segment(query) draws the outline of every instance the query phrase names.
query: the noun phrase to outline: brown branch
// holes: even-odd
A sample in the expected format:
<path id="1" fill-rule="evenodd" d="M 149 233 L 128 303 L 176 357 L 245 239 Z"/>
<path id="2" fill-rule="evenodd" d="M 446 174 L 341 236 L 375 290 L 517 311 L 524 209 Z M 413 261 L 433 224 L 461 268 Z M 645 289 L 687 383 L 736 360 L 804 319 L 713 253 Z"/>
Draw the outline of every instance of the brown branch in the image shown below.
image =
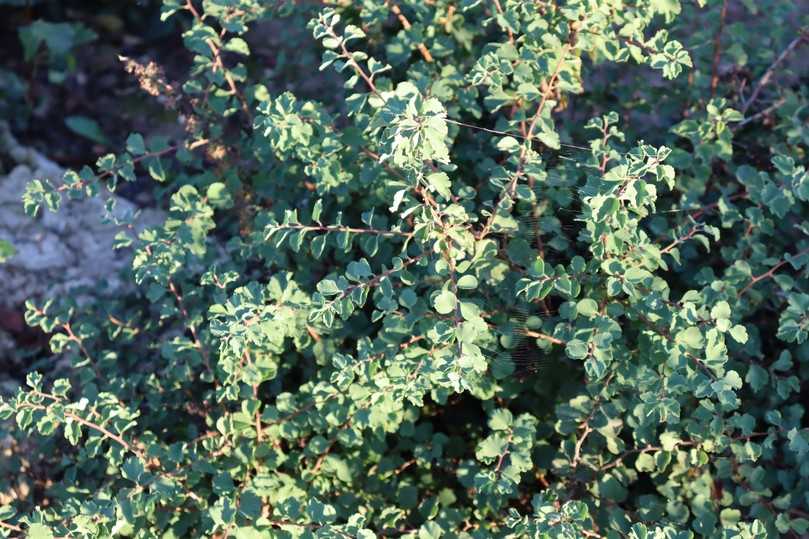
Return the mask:
<path id="1" fill-rule="evenodd" d="M 346 47 L 342 39 L 335 33 L 333 29 L 329 28 L 327 31 L 329 36 L 340 42 L 342 57 L 353 69 L 357 75 L 363 79 L 371 92 L 378 97 L 382 97 L 374 83 L 372 76 L 369 76 L 355 60 L 352 54 Z"/>
<path id="2" fill-rule="evenodd" d="M 246 99 L 241 91 L 237 87 L 230 71 L 225 68 L 221 55 L 220 50 L 211 37 L 205 40 L 208 45 L 214 57 L 213 68 L 213 72 L 221 70 L 230 90 L 231 95 L 235 96 L 240 103 L 243 111 L 252 126 L 253 122 L 253 117 Z"/>
<path id="3" fill-rule="evenodd" d="M 412 28 L 412 25 L 402 12 L 398 5 L 393 2 L 387 2 L 391 10 L 397 17 L 405 30 L 408 31 Z M 429 50 L 424 43 L 418 43 L 417 48 L 426 62 L 430 63 L 434 61 L 434 60 Z"/>
<path id="4" fill-rule="evenodd" d="M 668 253 L 676 247 L 694 237 L 696 233 L 702 230 L 702 226 L 697 224 L 692 226 L 690 230 L 684 235 L 678 238 L 670 244 L 662 249 L 661 248 L 660 254 L 664 254 Z"/>
<path id="5" fill-rule="evenodd" d="M 607 166 L 610 160 L 609 153 L 609 149 L 607 146 L 608 141 L 610 137 L 606 120 L 604 126 L 602 130 L 602 148 L 605 152 L 599 165 L 599 171 L 602 175 L 605 174 Z"/>
<path id="6" fill-rule="evenodd" d="M 183 296 L 174 283 L 173 280 L 169 280 L 169 289 L 174 296 L 177 302 L 178 308 L 192 336 L 194 346 L 200 354 L 206 368 L 211 374 L 216 375 L 211 365 L 208 352 L 203 345 L 199 337 L 196 326 L 192 323 L 191 318 L 184 302 Z M 214 375 L 214 380 L 217 378 Z"/>
<path id="7" fill-rule="evenodd" d="M 686 357 L 693 360 L 698 367 L 710 378 L 714 380 L 718 380 L 716 376 L 711 370 L 700 358 L 695 355 L 691 353 L 686 351 L 685 353 Z"/>
<path id="8" fill-rule="evenodd" d="M 338 232 L 358 234 L 366 234 L 382 236 L 400 237 L 411 238 L 413 233 L 379 229 L 367 228 L 359 228 L 339 226 L 330 225 L 326 226 L 317 226 L 297 224 L 276 225 L 275 229 L 283 229 L 300 230 L 304 232 Z"/>
<path id="9" fill-rule="evenodd" d="M 502 16 L 504 12 L 500 3 L 499 0 L 493 0 L 493 2 L 498 13 Z M 509 42 L 514 45 L 515 39 L 513 33 L 511 29 L 507 27 L 506 29 L 507 31 Z"/>
<path id="10" fill-rule="evenodd" d="M 508 437 L 506 441 L 506 449 L 503 454 L 500 455 L 494 471 L 498 478 L 501 473 L 502 467 L 504 463 L 505 459 L 510 453 L 510 449 L 508 449 L 509 445 L 510 445 L 513 438 L 513 432 L 511 432 Z"/>
<path id="11" fill-rule="evenodd" d="M 288 526 L 299 527 L 312 530 L 316 530 L 324 527 L 324 525 L 315 523 L 300 523 L 288 520 L 282 520 L 268 520 L 268 522 L 272 527 L 276 528 L 284 526 Z M 329 526 L 329 532 L 336 533 L 348 539 L 353 539 L 354 536 L 339 529 L 333 526 Z"/>
<path id="12" fill-rule="evenodd" d="M 106 437 L 116 442 L 127 450 L 133 453 L 140 458 L 142 459 L 146 456 L 142 451 L 133 445 L 126 441 L 120 436 L 113 433 L 104 427 L 87 420 L 71 412 L 65 412 L 65 417 L 71 418 L 81 424 L 102 434 Z"/>
<path id="13" fill-rule="evenodd" d="M 750 97 L 742 106 L 741 111 L 744 114 L 757 99 L 761 91 L 771 80 L 776 70 L 797 47 L 809 39 L 809 33 L 802 29 L 797 37 L 793 39 L 769 67 L 754 89 Z"/>
<path id="14" fill-rule="evenodd" d="M 555 89 L 554 85 L 558 79 L 561 69 L 564 64 L 567 56 L 573 46 L 569 43 L 564 46 L 562 54 L 552 75 L 547 85 L 546 91 L 543 94 L 537 111 L 533 118 L 528 130 L 529 140 L 544 108 L 545 104 L 554 91 Z"/>
<path id="15" fill-rule="evenodd" d="M 720 202 L 716 202 L 702 207 L 696 210 L 691 214 L 691 218 L 695 220 L 702 218 L 705 214 L 710 212 L 714 210 L 719 207 Z M 747 192 L 741 192 L 730 196 L 727 200 L 731 201 L 739 199 L 745 199 L 749 196 Z"/>
<path id="16" fill-rule="evenodd" d="M 208 37 L 205 41 L 212 53 L 213 57 L 213 71 L 221 70 L 229 88 L 231 94 L 240 102 L 242 109 L 252 126 L 253 121 L 253 117 L 246 99 L 236 85 L 231 73 L 225 67 L 221 55 L 220 49 L 212 39 Z M 190 12 L 198 23 L 203 24 L 203 17 L 193 4 L 192 0 L 187 0 L 184 8 Z"/>
<path id="17" fill-rule="evenodd" d="M 620 36 L 617 36 L 619 40 L 623 40 L 626 44 L 634 46 L 640 49 L 650 55 L 656 53 L 657 51 L 647 45 L 632 38 Z M 604 35 L 600 33 L 591 31 L 591 30 L 584 29 L 580 31 L 592 34 L 598 36 L 604 37 Z"/>
<path id="18" fill-rule="evenodd" d="M 324 451 L 320 454 L 312 470 L 315 475 L 319 470 L 330 452 L 337 441 L 336 437 L 335 439 L 331 440 Z"/>
<path id="19" fill-rule="evenodd" d="M 528 337 L 547 341 L 553 344 L 560 345 L 566 345 L 565 341 L 549 335 L 543 333 L 530 330 L 523 330 L 519 332 Z"/>
<path id="20" fill-rule="evenodd" d="M 1 521 L 0 522 L 0 527 L 14 531 L 14 532 L 23 533 L 24 531 L 21 527 Z"/>
<path id="21" fill-rule="evenodd" d="M 94 430 L 100 433 L 105 437 L 116 442 L 128 451 L 143 459 L 145 456 L 144 452 L 132 444 L 123 439 L 120 435 L 115 434 L 103 426 L 89 421 L 74 413 L 66 410 L 63 415 L 67 418 L 71 419 L 90 429 Z M 48 412 L 51 407 L 39 404 L 25 403 L 20 406 L 43 411 Z"/>
<path id="22" fill-rule="evenodd" d="M 68 322 L 62 325 L 67 335 L 69 340 L 76 343 L 81 353 L 85 358 L 94 372 L 97 378 L 102 379 L 101 371 L 98 368 L 98 366 L 85 346 L 83 340 L 77 336 L 73 332 L 71 324 Z"/>
<path id="23" fill-rule="evenodd" d="M 603 472 L 621 464 L 626 457 L 635 454 L 642 454 L 654 451 L 660 451 L 665 450 L 660 446 L 654 446 L 648 443 L 645 447 L 626 450 L 614 460 L 607 464 L 594 470 L 598 472 Z M 756 437 L 767 436 L 771 433 L 768 432 L 755 432 L 749 435 L 730 437 L 732 441 L 746 441 Z M 696 440 L 680 440 L 675 443 L 675 447 L 691 447 L 702 443 L 702 441 Z"/>
<path id="24" fill-rule="evenodd" d="M 658 450 L 662 450 L 662 447 L 658 446 L 647 445 L 646 447 L 642 448 L 637 448 L 625 451 L 615 459 L 611 462 L 597 469 L 598 472 L 603 472 L 621 464 L 624 458 L 631 455 L 636 453 L 640 454 Z"/>
<path id="25" fill-rule="evenodd" d="M 398 170 L 389 165 L 387 161 L 381 161 L 381 156 L 377 153 L 367 148 L 362 148 L 361 151 L 363 154 L 369 157 L 375 162 L 380 165 L 391 175 L 403 180 L 408 179 Z"/>
<path id="26" fill-rule="evenodd" d="M 330 308 L 335 303 L 349 296 L 353 290 L 366 287 L 371 288 L 378 286 L 383 279 L 404 268 L 420 260 L 425 255 L 421 254 L 403 261 L 402 268 L 392 268 L 383 272 L 364 282 L 349 286 L 333 299 L 325 303 L 324 307 Z"/>
<path id="27" fill-rule="evenodd" d="M 719 80 L 719 68 L 721 53 L 721 40 L 725 25 L 728 6 L 728 0 L 724 0 L 722 6 L 720 16 L 719 27 L 714 38 L 714 44 L 711 81 L 710 85 L 711 91 L 711 97 L 715 96 Z"/>
<path id="28" fill-rule="evenodd" d="M 395 470 L 393 471 L 393 475 L 398 475 L 400 474 L 408 468 L 413 465 L 416 464 L 416 459 L 412 459 L 405 462 L 401 465 Z"/>
<path id="29" fill-rule="evenodd" d="M 740 298 L 746 294 L 755 284 L 763 280 L 774 277 L 775 273 L 788 263 L 788 262 L 785 258 L 773 266 L 767 271 L 759 275 L 752 277 L 750 281 L 740 292 L 737 297 Z M 798 257 L 809 253 L 809 247 L 796 253 L 793 257 Z"/>
<path id="30" fill-rule="evenodd" d="M 254 416 L 255 425 L 257 438 L 257 442 L 261 442 L 263 438 L 263 433 L 261 420 L 260 405 L 256 410 Z M 257 401 L 259 401 L 258 391 L 259 387 L 259 384 L 255 384 L 252 386 L 253 394 L 253 398 Z"/>
<path id="31" fill-rule="evenodd" d="M 197 21 L 202 21 L 202 17 L 201 15 L 194 5 L 193 6 L 192 0 L 187 0 L 185 5 L 185 9 L 189 11 Z"/>
<path id="32" fill-rule="evenodd" d="M 280 424 L 290 420 L 314 408 L 319 405 L 322 405 L 326 403 L 340 395 L 340 393 L 333 393 L 319 402 L 314 400 L 281 418 L 269 421 L 264 421 L 264 425 L 270 426 Z"/>
<path id="33" fill-rule="evenodd" d="M 780 98 L 774 102 L 774 103 L 757 113 L 744 119 L 734 125 L 730 128 L 734 131 L 740 128 L 749 123 L 756 121 L 770 113 L 774 111 L 786 102 L 786 98 Z"/>
<path id="34" fill-rule="evenodd" d="M 140 156 L 132 158 L 131 162 L 134 165 L 146 159 L 161 156 L 178 150 L 180 146 L 171 146 L 162 150 L 153 152 L 148 152 Z M 82 180 L 74 184 L 63 184 L 57 187 L 57 191 L 64 191 L 76 187 L 80 188 L 86 185 L 88 181 Z M 99 174 L 95 175 L 92 179 L 99 181 L 112 175 L 122 167 L 119 166 L 111 170 L 105 171 Z M 190 150 L 208 143 L 206 138 L 189 145 Z"/>
<path id="35" fill-rule="evenodd" d="M 580 530 L 580 533 L 586 537 L 601 538 L 605 537 L 596 532 L 587 530 Z"/>
<path id="36" fill-rule="evenodd" d="M 504 189 L 493 210 L 477 237 L 478 240 L 485 238 L 490 231 L 497 214 L 497 210 L 506 197 L 512 197 L 517 185 L 518 180 L 522 175 L 528 152 L 534 135 L 534 131 L 546 104 L 550 96 L 554 91 L 554 87 L 566 59 L 566 57 L 573 45 L 568 43 L 564 46 L 563 51 L 554 71 L 548 81 L 537 109 L 526 132 L 525 139 L 526 142 L 520 153 L 518 166 L 511 181 L 506 189 Z"/>
<path id="37" fill-rule="evenodd" d="M 571 466 L 574 470 L 577 468 L 581 458 L 581 451 L 584 442 L 591 432 L 593 431 L 589 424 L 589 417 L 583 425 L 584 429 L 583 433 L 578 439 L 575 446 L 573 459 L 571 461 Z"/>
<path id="38" fill-rule="evenodd" d="M 585 440 L 593 430 L 589 424 L 601 407 L 603 400 L 603 395 L 613 378 L 614 373 L 610 373 L 604 382 L 602 390 L 594 401 L 592 409 L 587 416 L 579 425 L 584 429 L 582 434 L 577 440 L 574 450 L 574 455 L 571 461 L 571 467 L 575 470 L 581 460 L 581 451 Z"/>
<path id="39" fill-rule="evenodd" d="M 412 336 L 409 340 L 399 344 L 399 349 L 396 353 L 401 353 L 406 350 L 411 346 L 416 343 L 424 339 L 425 337 L 421 335 L 416 336 Z M 378 353 L 373 354 L 357 362 L 357 364 L 366 363 L 372 362 L 382 358 L 387 354 L 387 351 L 383 351 Z"/>
<path id="40" fill-rule="evenodd" d="M 452 3 L 447 10 L 447 14 L 443 18 L 444 28 L 445 32 L 450 33 L 452 29 L 452 21 L 456 10 L 456 6 Z"/>

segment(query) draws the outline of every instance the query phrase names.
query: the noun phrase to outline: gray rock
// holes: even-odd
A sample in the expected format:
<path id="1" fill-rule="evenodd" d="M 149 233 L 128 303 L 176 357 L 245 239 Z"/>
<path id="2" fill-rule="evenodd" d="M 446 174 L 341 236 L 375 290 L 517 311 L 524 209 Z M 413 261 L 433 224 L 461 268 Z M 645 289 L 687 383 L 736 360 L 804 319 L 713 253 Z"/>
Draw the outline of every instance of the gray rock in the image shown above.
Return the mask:
<path id="1" fill-rule="evenodd" d="M 104 220 L 104 201 L 100 197 L 77 201 L 64 199 L 61 209 L 56 214 L 43 210 L 35 220 L 25 215 L 21 199 L 27 184 L 33 179 L 50 179 L 56 186 L 61 184 L 64 171 L 57 165 L 33 149 L 20 146 L 4 124 L 0 124 L 0 160 L 11 173 L 0 175 L 0 238 L 10 242 L 16 250 L 16 254 L 0 266 L 0 306 L 18 307 L 28 298 L 41 299 L 70 293 L 77 286 L 94 285 L 101 280 L 108 281 L 107 293 L 119 292 L 125 285 L 118 276 L 120 270 L 129 264 L 131 254 L 113 249 L 114 238 L 121 228 Z M 164 215 L 158 210 L 145 210 L 136 217 L 136 230 L 163 222 Z M 137 207 L 126 199 L 108 193 L 106 196 L 116 199 L 115 212 L 119 217 L 136 211 Z"/>

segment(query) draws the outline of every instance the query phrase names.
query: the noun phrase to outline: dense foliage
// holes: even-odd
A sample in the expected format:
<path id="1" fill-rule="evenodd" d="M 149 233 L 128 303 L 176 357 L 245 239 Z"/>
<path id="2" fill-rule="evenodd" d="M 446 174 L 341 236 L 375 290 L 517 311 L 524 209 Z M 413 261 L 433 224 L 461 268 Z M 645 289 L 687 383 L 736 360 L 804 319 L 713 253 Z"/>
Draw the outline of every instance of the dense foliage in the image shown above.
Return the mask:
<path id="1" fill-rule="evenodd" d="M 184 81 L 169 80 L 159 66 L 128 58 L 126 68 L 184 127 L 183 137 L 129 135 L 125 149 L 65 175 L 63 182 L 33 181 L 23 201 L 30 215 L 58 210 L 63 197 L 99 197 L 128 183 L 154 179 L 153 196 L 168 207 L 164 224 L 138 232 L 110 211 L 120 225 L 119 246 L 132 251 L 132 292 L 90 302 L 63 297 L 28 302 L 25 321 L 51 335 L 51 351 L 72 360 L 69 372 L 38 362 L 23 387 L 0 403 L 7 429 L 32 456 L 9 456 L 48 467 L 48 480 L 35 503 L 13 503 L 0 508 L 0 535 L 39 537 L 475 537 L 798 537 L 809 529 L 809 428 L 804 391 L 809 378 L 809 210 L 807 75 L 791 62 L 805 43 L 808 18 L 800 2 L 637 0 L 369 0 L 312 6 L 253 0 L 163 0 L 162 18 L 179 26 L 192 62 Z M 336 70 L 346 83 L 310 101 L 266 84 L 267 71 L 250 52 L 263 20 L 281 17 L 288 26 L 307 24 L 317 44 L 301 45 L 300 59 L 322 47 L 322 70 Z M 289 56 L 273 68 L 300 79 L 317 76 L 317 66 Z M 35 29 L 21 33 L 27 52 L 40 46 Z"/>

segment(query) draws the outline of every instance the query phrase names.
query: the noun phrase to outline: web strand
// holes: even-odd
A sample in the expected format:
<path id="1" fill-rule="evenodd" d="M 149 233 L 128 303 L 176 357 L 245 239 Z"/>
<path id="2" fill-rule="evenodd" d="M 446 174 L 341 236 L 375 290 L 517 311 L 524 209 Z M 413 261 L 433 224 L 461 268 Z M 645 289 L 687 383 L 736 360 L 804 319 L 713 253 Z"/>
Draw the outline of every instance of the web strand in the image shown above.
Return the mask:
<path id="1" fill-rule="evenodd" d="M 517 138 L 525 140 L 529 140 L 529 138 L 518 133 L 512 133 L 478 126 L 449 118 L 445 118 L 446 122 L 463 127 L 485 132 L 492 134 Z M 561 147 L 576 149 L 591 152 L 591 148 L 573 144 L 564 143 L 560 143 Z M 535 140 L 533 137 L 531 140 Z"/>

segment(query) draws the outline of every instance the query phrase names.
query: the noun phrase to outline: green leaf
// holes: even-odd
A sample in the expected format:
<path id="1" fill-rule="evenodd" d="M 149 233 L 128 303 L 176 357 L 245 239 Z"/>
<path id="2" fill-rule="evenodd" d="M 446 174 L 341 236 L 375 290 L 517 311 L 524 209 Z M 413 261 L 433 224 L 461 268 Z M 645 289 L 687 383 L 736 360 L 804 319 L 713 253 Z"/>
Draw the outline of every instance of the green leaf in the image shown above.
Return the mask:
<path id="1" fill-rule="evenodd" d="M 0 239 L 0 264 L 5 262 L 16 254 L 16 250 L 12 244 L 9 241 Z"/>
<path id="2" fill-rule="evenodd" d="M 255 520 L 261 515 L 262 505 L 261 499 L 253 490 L 246 490 L 241 493 L 239 500 L 239 512 L 245 517 L 251 520 Z"/>
<path id="3" fill-rule="evenodd" d="M 2 505 L 0 508 L 0 521 L 7 521 L 14 517 L 17 512 L 13 506 L 9 505 Z"/>
<path id="4" fill-rule="evenodd" d="M 312 221 L 317 222 L 315 223 L 320 223 L 320 219 L 322 212 L 323 204 L 322 199 L 318 199 L 315 203 L 312 212 Z"/>
<path id="5" fill-rule="evenodd" d="M 30 525 L 27 529 L 27 539 L 53 539 L 54 536 L 51 530 L 46 526 L 42 524 L 36 523 Z"/>
<path id="6" fill-rule="evenodd" d="M 683 344 L 693 349 L 702 349 L 704 345 L 704 339 L 702 333 L 698 327 L 692 326 L 677 333 L 674 340 L 678 343 Z"/>
<path id="7" fill-rule="evenodd" d="M 89 117 L 83 116 L 76 115 L 69 116 L 64 119 L 66 126 L 73 132 L 99 144 L 107 145 L 108 141 L 97 122 Z"/>
<path id="8" fill-rule="evenodd" d="M 445 172 L 437 172 L 427 175 L 427 181 L 430 189 L 437 192 L 446 200 L 451 200 L 452 196 L 451 189 L 451 181 Z"/>
<path id="9" fill-rule="evenodd" d="M 597 302 L 595 300 L 588 298 L 582 298 L 576 305 L 577 313 L 581 316 L 589 318 L 593 318 L 599 314 L 599 310 Z"/>
<path id="10" fill-rule="evenodd" d="M 616 478 L 611 475 L 606 475 L 608 476 L 600 480 L 599 487 L 599 492 L 601 496 L 619 503 L 624 501 L 628 494 L 627 489 Z"/>
<path id="11" fill-rule="evenodd" d="M 511 428 L 513 421 L 513 417 L 510 411 L 506 409 L 498 409 L 492 413 L 489 422 L 489 426 L 491 429 L 496 431 L 507 430 Z"/>
<path id="12" fill-rule="evenodd" d="M 730 318 L 731 314 L 731 309 L 729 304 L 725 301 L 720 301 L 712 308 L 711 313 L 711 317 L 715 320 L 722 319 L 726 319 Z"/>
<path id="13" fill-rule="evenodd" d="M 96 39 L 97 35 L 81 23 L 55 23 L 38 20 L 31 24 L 18 28 L 19 38 L 23 45 L 24 57 L 26 61 L 32 60 L 39 49 L 40 45 L 44 43 L 49 53 L 57 58 L 62 58 L 68 55 L 73 48 Z"/>
<path id="14" fill-rule="evenodd" d="M 788 448 L 796 454 L 798 458 L 801 458 L 809 452 L 809 435 L 806 431 L 793 428 L 786 434 L 789 441 Z"/>
<path id="15" fill-rule="evenodd" d="M 583 359 L 588 356 L 589 350 L 587 343 L 582 341 L 578 339 L 571 339 L 566 345 L 565 350 L 568 356 L 574 359 Z"/>
<path id="16" fill-rule="evenodd" d="M 462 275 L 458 280 L 457 284 L 458 288 L 463 289 L 469 290 L 470 289 L 474 289 L 478 287 L 478 281 L 476 277 L 472 275 Z"/>
<path id="17" fill-rule="evenodd" d="M 225 184 L 221 182 L 214 182 L 207 188 L 206 197 L 211 206 L 218 209 L 227 209 L 233 207 L 233 200 L 231 195 Z"/>
<path id="18" fill-rule="evenodd" d="M 676 448 L 678 443 L 681 441 L 676 433 L 667 431 L 661 434 L 659 438 L 661 445 L 665 451 L 672 451 Z"/>
<path id="19" fill-rule="evenodd" d="M 730 334 L 737 343 L 744 344 L 748 341 L 748 333 L 746 327 L 742 325 L 734 325 L 730 330 Z"/>
<path id="20" fill-rule="evenodd" d="M 451 313 L 455 310 L 457 303 L 457 298 L 453 293 L 447 290 L 443 290 L 434 298 L 433 303 L 435 310 L 440 314 L 447 314 Z"/>
<path id="21" fill-rule="evenodd" d="M 241 38 L 235 37 L 227 41 L 224 47 L 224 50 L 247 56 L 251 55 L 250 54 L 248 43 Z"/>
<path id="22" fill-rule="evenodd" d="M 145 143 L 143 137 L 137 133 L 133 133 L 129 135 L 126 141 L 126 147 L 128 152 L 135 156 L 142 155 L 146 153 L 146 148 Z"/>
<path id="23" fill-rule="evenodd" d="M 315 498 L 311 498 L 307 505 L 306 511 L 310 518 L 315 522 L 319 524 L 327 524 L 332 522 L 337 518 L 337 513 L 334 507 L 328 504 L 326 504 Z"/>
<path id="24" fill-rule="evenodd" d="M 320 281 L 317 285 L 317 291 L 326 296 L 333 296 L 341 293 L 341 289 L 338 285 L 337 282 L 331 279 L 327 279 Z"/>
<path id="25" fill-rule="evenodd" d="M 505 453 L 508 444 L 507 439 L 498 435 L 490 436 L 483 440 L 478 446 L 476 453 L 476 457 L 479 461 L 490 462 Z"/>
<path id="26" fill-rule="evenodd" d="M 59 193 L 50 181 L 46 180 L 33 179 L 27 185 L 22 198 L 24 210 L 27 215 L 34 217 L 38 215 L 40 209 L 43 204 L 52 212 L 56 212 L 61 207 L 61 197 Z"/>
<path id="27" fill-rule="evenodd" d="M 360 282 L 368 279 L 373 276 L 373 272 L 367 260 L 363 258 L 358 261 L 349 262 L 346 272 L 346 276 L 350 281 Z"/>
<path id="28" fill-rule="evenodd" d="M 145 473 L 145 468 L 142 462 L 136 457 L 132 456 L 125 461 L 121 469 L 123 478 L 127 479 L 136 483 L 140 483 Z"/>

